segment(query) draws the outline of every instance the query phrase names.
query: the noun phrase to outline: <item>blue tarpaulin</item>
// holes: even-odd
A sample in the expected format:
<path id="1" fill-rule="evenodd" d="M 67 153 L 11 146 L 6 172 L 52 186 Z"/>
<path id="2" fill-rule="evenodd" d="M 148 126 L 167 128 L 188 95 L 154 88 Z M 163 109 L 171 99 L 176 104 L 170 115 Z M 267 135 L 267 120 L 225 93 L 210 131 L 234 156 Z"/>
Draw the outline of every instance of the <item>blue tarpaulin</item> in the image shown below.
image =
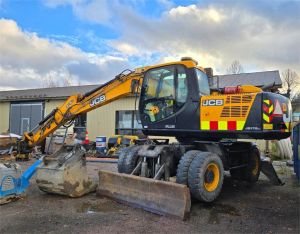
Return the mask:
<path id="1" fill-rule="evenodd" d="M 300 181 L 300 165 L 299 161 L 300 161 L 299 157 L 300 157 L 299 153 L 300 149 L 300 123 L 298 123 L 293 129 L 293 146 L 294 164 L 294 171 L 296 174 L 298 181 Z"/>

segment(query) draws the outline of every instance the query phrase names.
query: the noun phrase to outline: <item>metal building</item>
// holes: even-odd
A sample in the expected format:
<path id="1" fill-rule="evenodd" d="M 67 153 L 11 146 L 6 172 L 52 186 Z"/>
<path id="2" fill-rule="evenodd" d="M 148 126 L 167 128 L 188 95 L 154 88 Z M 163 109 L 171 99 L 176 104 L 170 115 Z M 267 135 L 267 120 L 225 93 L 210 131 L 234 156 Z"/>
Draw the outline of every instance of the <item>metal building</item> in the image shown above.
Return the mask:
<path id="1" fill-rule="evenodd" d="M 47 115 L 55 108 L 63 103 L 66 99 L 69 96 L 76 93 L 84 93 L 97 87 L 97 85 L 86 85 L 84 86 L 58 87 L 52 88 L 33 89 L 25 90 L 1 91 L 0 94 L 0 132 L 11 132 L 17 134 L 22 135 L 24 131 L 28 131 L 32 129 Z M 116 134 L 134 134 L 140 131 L 140 127 L 134 110 L 135 106 L 135 97 L 127 97 L 111 103 L 105 106 L 90 112 L 82 118 L 86 124 L 90 139 L 95 139 L 98 135 L 110 136 Z"/>

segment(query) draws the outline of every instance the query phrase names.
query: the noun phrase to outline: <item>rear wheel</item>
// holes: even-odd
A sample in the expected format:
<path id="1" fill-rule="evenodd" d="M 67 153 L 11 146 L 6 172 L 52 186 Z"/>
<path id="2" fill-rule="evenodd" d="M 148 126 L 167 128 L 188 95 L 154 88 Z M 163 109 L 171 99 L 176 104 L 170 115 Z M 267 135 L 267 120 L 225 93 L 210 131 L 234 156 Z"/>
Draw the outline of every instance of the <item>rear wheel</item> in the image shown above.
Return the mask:
<path id="1" fill-rule="evenodd" d="M 244 180 L 250 183 L 254 183 L 257 182 L 259 177 L 261 168 L 260 161 L 260 154 L 258 148 L 255 146 L 249 150 L 247 157 L 247 166 L 243 168 L 234 169 L 230 170 L 231 177 L 235 179 Z"/>
<path id="2" fill-rule="evenodd" d="M 193 160 L 189 168 L 188 175 L 188 183 L 192 197 L 198 200 L 206 202 L 210 202 L 214 201 L 221 192 L 224 176 L 224 171 L 222 162 L 219 156 L 215 154 L 208 152 L 200 152 Z"/>
<path id="3" fill-rule="evenodd" d="M 248 182 L 253 183 L 257 182 L 259 177 L 261 168 L 260 161 L 260 155 L 259 151 L 257 147 L 253 147 L 250 152 L 248 156 L 248 166 L 244 169 L 243 176 L 244 180 L 245 180 Z"/>
<path id="4" fill-rule="evenodd" d="M 177 183 L 187 185 L 188 183 L 188 171 L 192 161 L 198 155 L 200 151 L 195 150 L 191 150 L 187 152 L 181 157 L 181 158 L 178 165 L 176 176 L 176 181 Z"/>

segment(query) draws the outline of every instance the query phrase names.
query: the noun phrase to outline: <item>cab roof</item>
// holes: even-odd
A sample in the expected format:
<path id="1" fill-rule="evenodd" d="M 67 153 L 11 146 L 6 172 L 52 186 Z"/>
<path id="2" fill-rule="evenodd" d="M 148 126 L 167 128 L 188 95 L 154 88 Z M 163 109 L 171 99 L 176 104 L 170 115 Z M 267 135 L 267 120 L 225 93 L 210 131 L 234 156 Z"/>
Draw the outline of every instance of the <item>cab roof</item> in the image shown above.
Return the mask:
<path id="1" fill-rule="evenodd" d="M 188 68 L 197 68 L 204 72 L 205 72 L 203 68 L 204 67 L 197 66 L 197 61 L 191 58 L 183 58 L 182 60 L 178 61 L 171 62 L 159 64 L 149 66 L 141 67 L 136 69 L 136 72 L 144 72 L 151 69 L 161 67 L 173 65 L 183 65 Z"/>

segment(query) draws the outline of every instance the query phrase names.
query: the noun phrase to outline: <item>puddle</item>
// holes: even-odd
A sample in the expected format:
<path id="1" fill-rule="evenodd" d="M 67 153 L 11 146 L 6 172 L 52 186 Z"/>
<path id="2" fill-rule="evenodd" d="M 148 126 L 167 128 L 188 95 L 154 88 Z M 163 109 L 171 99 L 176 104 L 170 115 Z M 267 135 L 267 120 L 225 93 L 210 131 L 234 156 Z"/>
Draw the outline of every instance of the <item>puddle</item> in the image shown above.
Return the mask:
<path id="1" fill-rule="evenodd" d="M 83 202 L 77 207 L 76 211 L 79 213 L 85 213 L 89 214 L 98 213 L 106 213 L 121 212 L 122 210 L 118 205 L 112 202 Z"/>
<path id="2" fill-rule="evenodd" d="M 220 223 L 219 214 L 225 214 L 233 216 L 240 216 L 240 214 L 238 210 L 234 207 L 228 205 L 222 204 L 206 204 L 208 205 L 204 205 L 204 208 L 210 211 L 209 216 L 208 223 L 211 224 L 218 224 Z"/>

